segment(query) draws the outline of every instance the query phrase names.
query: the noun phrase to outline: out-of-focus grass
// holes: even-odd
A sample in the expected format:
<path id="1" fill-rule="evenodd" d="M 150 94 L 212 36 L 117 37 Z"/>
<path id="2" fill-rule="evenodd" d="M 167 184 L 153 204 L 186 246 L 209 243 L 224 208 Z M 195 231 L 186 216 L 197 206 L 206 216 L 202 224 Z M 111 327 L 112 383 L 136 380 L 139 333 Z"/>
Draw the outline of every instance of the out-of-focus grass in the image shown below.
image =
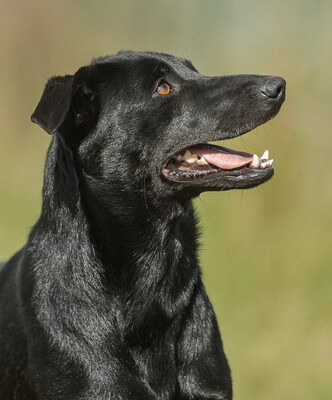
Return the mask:
<path id="1" fill-rule="evenodd" d="M 43 162 L 50 137 L 28 121 L 47 78 L 56 74 L 71 73 L 95 56 L 114 52 L 122 48 L 163 51 L 190 58 L 200 71 L 207 74 L 253 73 L 282 75 L 288 82 L 287 101 L 277 118 L 244 137 L 228 142 L 226 146 L 260 154 L 266 147 L 275 159 L 276 174 L 272 181 L 261 187 L 248 191 L 203 194 L 195 202 L 203 231 L 201 255 L 205 281 L 220 322 L 226 349 L 233 371 L 236 399 L 275 400 L 282 398 L 295 400 L 332 399 L 332 327 L 331 312 L 332 300 L 331 279 L 332 187 L 330 173 L 332 86 L 330 39 L 332 34 L 332 3 L 328 1 L 295 0 L 291 2 L 192 0 L 160 2 L 140 1 L 36 1 L 30 2 L 17 1 L 3 4 L 0 17 L 1 37 L 0 112 L 1 116 L 0 177 L 0 257 L 7 258 L 24 243 L 27 233 L 39 213 Z"/>

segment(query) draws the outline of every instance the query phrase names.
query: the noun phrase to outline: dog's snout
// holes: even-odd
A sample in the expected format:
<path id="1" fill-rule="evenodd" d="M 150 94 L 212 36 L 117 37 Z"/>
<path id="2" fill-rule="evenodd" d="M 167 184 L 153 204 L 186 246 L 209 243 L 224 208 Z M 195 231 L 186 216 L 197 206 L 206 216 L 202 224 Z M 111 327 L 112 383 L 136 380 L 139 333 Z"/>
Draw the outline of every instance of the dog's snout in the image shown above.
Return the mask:
<path id="1" fill-rule="evenodd" d="M 278 99 L 283 97 L 285 93 L 285 89 L 286 83 L 284 79 L 280 77 L 271 77 L 266 81 L 264 82 L 261 88 L 261 93 L 265 96 L 270 99 Z"/>

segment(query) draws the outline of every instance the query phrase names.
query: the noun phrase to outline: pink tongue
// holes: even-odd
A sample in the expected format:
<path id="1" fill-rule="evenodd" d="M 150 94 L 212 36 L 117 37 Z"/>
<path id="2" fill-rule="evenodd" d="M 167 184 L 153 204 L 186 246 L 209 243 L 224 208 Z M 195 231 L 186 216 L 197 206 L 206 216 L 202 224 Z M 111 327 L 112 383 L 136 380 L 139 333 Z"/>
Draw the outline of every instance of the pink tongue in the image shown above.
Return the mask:
<path id="1" fill-rule="evenodd" d="M 220 168 L 228 170 L 238 168 L 251 163 L 253 159 L 253 155 L 248 153 L 242 152 L 238 152 L 234 150 L 219 146 L 219 148 L 217 149 L 210 147 L 205 148 L 201 147 L 192 147 L 189 149 L 192 154 L 195 154 L 200 157 L 204 157 L 207 162 Z"/>

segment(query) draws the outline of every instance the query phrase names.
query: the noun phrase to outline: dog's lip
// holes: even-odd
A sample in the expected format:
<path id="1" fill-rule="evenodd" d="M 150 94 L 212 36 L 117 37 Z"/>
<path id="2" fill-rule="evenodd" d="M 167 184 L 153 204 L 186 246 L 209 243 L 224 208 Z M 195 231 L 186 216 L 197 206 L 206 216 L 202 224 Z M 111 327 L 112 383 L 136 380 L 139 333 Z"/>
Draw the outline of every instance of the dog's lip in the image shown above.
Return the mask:
<path id="1" fill-rule="evenodd" d="M 162 174 L 165 179 L 170 183 L 177 184 L 189 184 L 193 183 L 197 181 L 202 182 L 209 180 L 214 180 L 219 177 L 223 178 L 230 182 L 242 181 L 242 183 L 244 179 L 254 178 L 258 179 L 260 183 L 268 179 L 273 175 L 274 171 L 274 167 L 268 167 L 264 169 L 255 169 L 245 166 L 237 169 L 229 170 L 217 169 L 210 173 L 205 174 L 201 174 L 198 176 L 193 176 L 193 175 L 186 177 L 181 176 L 173 175 L 165 169 Z"/>

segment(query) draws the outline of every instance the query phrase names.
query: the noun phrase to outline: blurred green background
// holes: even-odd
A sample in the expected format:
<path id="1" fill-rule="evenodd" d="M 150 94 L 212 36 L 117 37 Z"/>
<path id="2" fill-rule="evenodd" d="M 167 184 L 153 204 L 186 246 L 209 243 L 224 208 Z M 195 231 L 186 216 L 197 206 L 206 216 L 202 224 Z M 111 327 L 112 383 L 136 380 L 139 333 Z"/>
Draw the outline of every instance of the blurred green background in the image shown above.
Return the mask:
<path id="1" fill-rule="evenodd" d="M 205 282 L 219 318 L 226 350 L 233 372 L 236 400 L 256 399 L 328 400 L 332 399 L 332 299 L 331 280 L 332 248 L 332 190 L 330 161 L 332 109 L 332 2 L 316 0 L 271 1 L 247 0 L 116 1 L 58 0 L 14 1 L 1 1 L 0 27 L 1 35 L 0 88 L 1 137 L 0 156 L 0 258 L 7 258 L 22 245 L 40 210 L 43 162 L 50 137 L 30 121 L 30 115 L 38 101 L 46 81 L 51 75 L 71 73 L 95 56 L 110 54 L 122 49 L 162 51 L 190 59 L 201 72 L 208 75 L 247 73 L 281 75 L 287 80 L 288 89 L 286 102 L 276 119 L 227 145 L 235 149 L 261 154 L 267 147 L 275 161 L 275 176 L 272 181 L 258 188 L 247 191 L 203 194 L 195 203 L 200 216 L 203 234 L 201 256 Z"/>

